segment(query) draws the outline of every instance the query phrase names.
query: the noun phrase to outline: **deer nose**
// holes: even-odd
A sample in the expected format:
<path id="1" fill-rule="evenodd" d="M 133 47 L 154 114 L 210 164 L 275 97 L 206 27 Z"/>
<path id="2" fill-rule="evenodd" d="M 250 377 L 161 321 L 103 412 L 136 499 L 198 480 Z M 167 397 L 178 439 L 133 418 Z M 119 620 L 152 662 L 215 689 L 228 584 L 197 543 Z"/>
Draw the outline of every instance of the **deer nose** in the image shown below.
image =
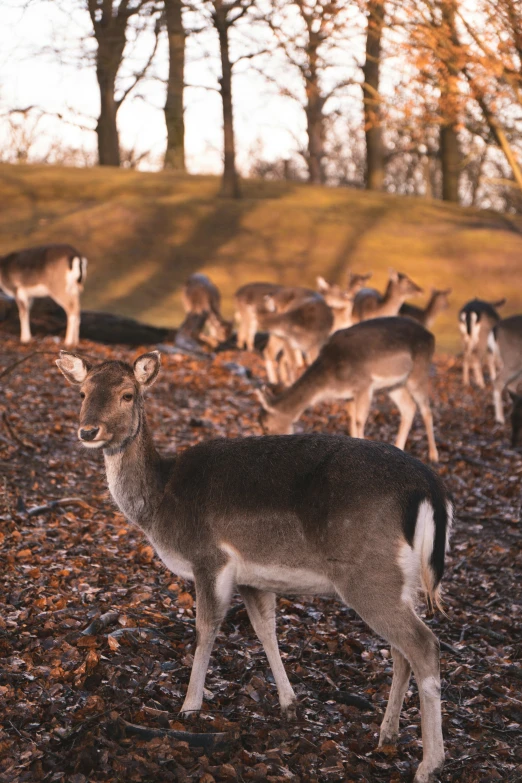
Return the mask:
<path id="1" fill-rule="evenodd" d="M 80 429 L 79 434 L 81 440 L 86 441 L 93 441 L 96 437 L 100 429 L 99 427 L 93 426 L 88 426 Z"/>

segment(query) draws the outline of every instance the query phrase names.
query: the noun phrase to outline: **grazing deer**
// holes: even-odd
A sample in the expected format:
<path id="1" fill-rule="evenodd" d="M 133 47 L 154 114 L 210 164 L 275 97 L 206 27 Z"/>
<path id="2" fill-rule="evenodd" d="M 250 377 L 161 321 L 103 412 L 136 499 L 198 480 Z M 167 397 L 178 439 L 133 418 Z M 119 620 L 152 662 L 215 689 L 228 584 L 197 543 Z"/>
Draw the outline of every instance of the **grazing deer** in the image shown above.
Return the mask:
<path id="1" fill-rule="evenodd" d="M 395 446 L 404 449 L 418 405 L 427 431 L 430 460 L 436 462 L 438 458 L 433 429 L 433 421 L 429 399 L 429 371 L 435 347 L 434 336 L 414 320 L 398 317 L 389 317 L 370 320 L 333 334 L 324 346 L 316 360 L 293 385 L 276 397 L 257 391 L 264 411 L 261 420 L 266 431 L 280 434 L 292 432 L 293 426 L 305 409 L 320 401 L 340 399 L 353 401 L 350 410 L 351 423 L 350 434 L 356 438 L 364 438 L 364 430 L 371 404 L 373 392 L 385 388 L 399 410 L 401 418 Z"/>
<path id="2" fill-rule="evenodd" d="M 259 310 L 263 311 L 265 308 L 265 296 L 273 296 L 282 289 L 281 285 L 271 283 L 259 282 L 253 282 L 245 285 L 238 289 L 235 294 L 236 309 L 235 318 L 238 325 L 237 341 L 238 347 L 253 351 L 255 336 L 258 330 L 257 315 Z"/>
<path id="3" fill-rule="evenodd" d="M 430 603 L 437 604 L 453 510 L 441 481 L 426 465 L 388 445 L 323 434 L 218 439 L 201 443 L 171 458 L 162 457 L 156 450 L 146 420 L 143 395 L 159 375 L 160 359 L 157 351 L 140 356 L 133 365 L 111 360 L 94 366 L 76 354 L 62 351 L 57 363 L 67 380 L 80 387 L 81 407 L 78 438 L 86 447 L 102 449 L 110 493 L 121 511 L 143 531 L 166 566 L 181 577 L 194 580 L 197 599 L 195 656 L 182 714 L 190 714 L 201 710 L 205 679 L 213 644 L 234 592 L 240 592 L 252 624 L 264 648 L 273 673 L 283 714 L 295 715 L 296 698 L 278 651 L 275 620 L 276 594 L 337 595 L 393 646 L 393 678 L 389 700 L 380 733 L 380 745 L 386 746 L 397 741 L 400 714 L 412 667 L 418 684 L 421 706 L 423 758 L 415 777 L 416 783 L 429 783 L 444 763 L 444 750 L 441 723 L 439 647 L 436 637 L 414 612 L 417 593 L 423 589 Z"/>
<path id="4" fill-rule="evenodd" d="M 227 340 L 232 332 L 232 324 L 222 317 L 220 308 L 221 298 L 218 288 L 205 274 L 197 273 L 189 277 L 184 287 L 182 294 L 183 305 L 187 316 L 180 328 L 182 332 L 188 323 L 192 324 L 195 316 L 203 316 L 202 324 L 209 334 L 200 333 L 199 338 L 213 347 Z"/>
<path id="5" fill-rule="evenodd" d="M 44 246 L 29 248 L 13 252 L 0 258 L 0 286 L 7 295 L 14 298 L 18 308 L 21 330 L 21 343 L 27 343 L 31 341 L 30 310 L 33 299 L 48 296 L 64 309 L 67 317 L 65 341 L 66 346 L 75 346 L 79 341 L 80 317 L 80 297 L 86 277 L 87 259 L 79 254 L 75 248 L 67 244 L 52 244 Z"/>
<path id="6" fill-rule="evenodd" d="M 339 284 L 329 284 L 324 278 L 320 276 L 316 278 L 318 290 L 332 310 L 333 320 L 332 332 L 349 327 L 353 324 L 352 314 L 355 295 L 362 289 L 364 285 L 371 277 L 371 273 L 363 275 L 350 273 L 347 288 L 343 289 Z"/>
<path id="7" fill-rule="evenodd" d="M 303 298 L 297 295 L 292 299 L 285 299 L 286 289 L 281 289 L 275 296 L 265 296 L 266 313 L 259 312 L 257 317 L 260 327 L 270 333 L 270 338 L 264 354 L 268 378 L 272 384 L 280 381 L 292 383 L 295 379 L 297 370 L 303 363 L 303 357 L 306 364 L 311 364 L 315 359 L 321 347 L 326 341 L 332 330 L 333 322 L 332 311 L 319 293 L 305 289 L 297 289 L 304 291 Z M 283 350 L 283 374 L 278 374 L 278 353 Z M 288 289 L 288 298 L 294 294 L 295 289 Z"/>
<path id="8" fill-rule="evenodd" d="M 400 308 L 399 315 L 412 318 L 421 323 L 425 328 L 430 329 L 435 321 L 438 315 L 449 307 L 449 303 L 448 298 L 451 293 L 451 289 L 440 290 L 432 288 L 432 292 L 427 304 L 424 308 L 417 307 L 408 303 L 404 303 Z"/>
<path id="9" fill-rule="evenodd" d="M 502 400 L 502 393 L 506 386 L 513 400 L 514 404 L 512 419 L 512 439 L 513 445 L 522 445 L 522 425 L 520 405 L 520 393 L 522 389 L 522 315 L 515 315 L 502 320 L 491 329 L 489 341 L 499 367 L 499 372 L 493 382 L 493 397 L 495 413 L 495 420 L 500 423 L 505 423 Z"/>
<path id="10" fill-rule="evenodd" d="M 468 386 L 470 382 L 470 365 L 474 374 L 476 384 L 481 388 L 485 387 L 482 366 L 486 359 L 491 380 L 495 380 L 497 374 L 496 369 L 496 356 L 487 342 L 492 328 L 501 321 L 497 309 L 505 303 L 506 299 L 490 302 L 478 299 L 473 299 L 461 308 L 459 315 L 459 327 L 463 343 L 464 354 L 463 361 L 463 385 Z"/>
<path id="11" fill-rule="evenodd" d="M 384 294 L 372 288 L 363 288 L 355 296 L 352 316 L 354 323 L 378 317 L 396 316 L 407 298 L 422 293 L 422 289 L 405 274 L 391 271 L 388 284 Z"/>

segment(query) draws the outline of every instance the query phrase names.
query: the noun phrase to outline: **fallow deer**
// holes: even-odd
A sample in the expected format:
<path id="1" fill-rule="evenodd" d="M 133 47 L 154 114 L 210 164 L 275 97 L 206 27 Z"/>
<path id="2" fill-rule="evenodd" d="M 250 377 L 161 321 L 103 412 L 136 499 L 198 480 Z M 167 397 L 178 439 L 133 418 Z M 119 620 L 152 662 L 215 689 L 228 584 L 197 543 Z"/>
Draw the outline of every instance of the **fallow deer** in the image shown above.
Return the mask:
<path id="1" fill-rule="evenodd" d="M 353 324 L 352 314 L 355 295 L 363 288 L 365 283 L 371 278 L 371 273 L 363 275 L 350 273 L 346 290 L 337 284 L 330 284 L 321 276 L 317 277 L 317 286 L 319 291 L 332 311 L 333 319 L 333 323 L 332 332 L 349 327 Z"/>
<path id="2" fill-rule="evenodd" d="M 27 343 L 31 341 L 30 310 L 33 299 L 48 296 L 64 309 L 67 317 L 65 341 L 66 346 L 75 346 L 79 341 L 80 317 L 80 297 L 86 277 L 87 261 L 73 246 L 66 244 L 50 244 L 43 246 L 28 248 L 13 252 L 0 258 L 0 286 L 7 295 L 15 299 L 19 313 L 22 343 Z"/>
<path id="3" fill-rule="evenodd" d="M 364 288 L 355 295 L 352 317 L 354 323 L 378 317 L 396 316 L 407 298 L 422 293 L 422 289 L 405 274 L 391 271 L 387 287 L 383 295 L 374 288 Z"/>
<path id="4" fill-rule="evenodd" d="M 57 364 L 67 379 L 80 387 L 81 407 L 78 438 L 86 447 L 102 449 L 110 493 L 123 514 L 143 531 L 167 567 L 181 577 L 194 580 L 197 600 L 195 656 L 182 714 L 192 714 L 201 710 L 205 678 L 214 641 L 233 595 L 238 590 L 271 666 L 284 715 L 295 715 L 296 698 L 278 651 L 275 616 L 276 594 L 335 595 L 355 610 L 372 629 L 392 644 L 393 676 L 390 697 L 380 732 L 380 745 L 386 746 L 397 741 L 401 708 L 412 668 L 417 681 L 421 708 L 423 759 L 415 775 L 416 783 L 431 782 L 444 761 L 440 695 L 439 648 L 437 639 L 415 612 L 416 595 L 422 588 L 431 603 L 437 603 L 453 511 L 441 481 L 427 466 L 389 445 L 320 434 L 219 439 L 203 442 L 172 457 L 162 457 L 156 450 L 146 420 L 143 395 L 159 374 L 160 358 L 157 352 L 144 354 L 131 365 L 113 360 L 94 366 L 76 354 L 62 351 Z"/>
<path id="5" fill-rule="evenodd" d="M 283 286 L 271 283 L 259 282 L 254 282 L 245 285 L 238 289 L 235 294 L 236 312 L 235 317 L 238 325 L 237 340 L 238 347 L 253 351 L 255 336 L 258 330 L 257 316 L 258 310 L 265 310 L 265 296 L 274 296 Z"/>
<path id="6" fill-rule="evenodd" d="M 489 342 L 498 363 L 499 371 L 493 383 L 493 397 L 495 413 L 495 420 L 500 423 L 505 423 L 502 400 L 502 391 L 507 388 L 513 400 L 512 427 L 512 446 L 522 445 L 522 414 L 520 396 L 522 392 L 522 315 L 515 315 L 502 320 L 491 329 Z"/>
<path id="7" fill-rule="evenodd" d="M 227 340 L 232 332 L 232 324 L 224 319 L 221 313 L 221 297 L 218 287 L 205 275 L 198 272 L 189 277 L 185 284 L 182 294 L 183 305 L 187 316 L 184 323 L 179 327 L 182 332 L 186 323 L 192 324 L 195 316 L 202 316 L 202 329 L 198 337 L 213 347 Z"/>
<path id="8" fill-rule="evenodd" d="M 293 432 L 293 426 L 305 409 L 323 400 L 343 400 L 354 401 L 350 406 L 351 432 L 352 437 L 363 438 L 374 390 L 385 389 L 398 408 L 401 418 L 395 446 L 403 450 L 418 406 L 427 432 L 430 460 L 436 462 L 438 457 L 433 428 L 433 421 L 429 399 L 429 371 L 435 347 L 434 336 L 414 320 L 398 317 L 390 317 L 369 320 L 333 334 L 323 348 L 315 361 L 292 386 L 277 396 L 267 396 L 267 392 L 257 391 L 263 408 L 262 424 L 267 432 L 281 434 Z"/>
<path id="9" fill-rule="evenodd" d="M 446 310 L 449 306 L 448 298 L 451 293 L 451 289 L 440 290 L 432 288 L 432 292 L 427 304 L 424 308 L 417 307 L 408 303 L 404 303 L 399 310 L 399 315 L 412 318 L 421 323 L 425 328 L 430 329 L 440 313 Z"/>
<path id="10" fill-rule="evenodd" d="M 496 377 L 496 356 L 487 342 L 492 329 L 501 319 L 496 309 L 504 305 L 506 300 L 502 299 L 495 302 L 489 302 L 478 299 L 473 299 L 461 308 L 459 315 L 459 329 L 461 333 L 464 351 L 463 362 L 463 383 L 466 387 L 470 382 L 470 365 L 474 374 L 476 384 L 481 388 L 485 387 L 482 366 L 487 359 L 490 377 L 493 382 Z"/>

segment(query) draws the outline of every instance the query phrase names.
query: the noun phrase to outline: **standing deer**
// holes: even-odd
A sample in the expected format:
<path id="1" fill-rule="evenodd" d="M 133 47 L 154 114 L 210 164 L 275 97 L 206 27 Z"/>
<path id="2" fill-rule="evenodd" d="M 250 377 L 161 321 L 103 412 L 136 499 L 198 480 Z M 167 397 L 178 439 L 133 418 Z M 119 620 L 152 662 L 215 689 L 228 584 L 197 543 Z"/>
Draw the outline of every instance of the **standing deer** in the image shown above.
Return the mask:
<path id="1" fill-rule="evenodd" d="M 448 298 L 451 293 L 451 289 L 440 290 L 436 289 L 432 289 L 432 293 L 428 302 L 424 308 L 417 307 L 408 303 L 404 303 L 400 308 L 399 315 L 412 318 L 421 323 L 425 328 L 430 329 L 440 313 L 446 310 L 449 306 Z"/>
<path id="2" fill-rule="evenodd" d="M 489 342 L 499 366 L 499 372 L 493 382 L 493 397 L 495 413 L 495 420 L 500 423 L 505 423 L 502 400 L 502 393 L 506 386 L 513 400 L 512 429 L 512 446 L 522 445 L 522 425 L 520 405 L 520 393 L 522 389 L 522 315 L 515 315 L 502 320 L 494 326 L 490 334 Z"/>
<path id="3" fill-rule="evenodd" d="M 357 293 L 355 297 L 352 317 L 355 323 L 377 317 L 396 316 L 399 312 L 400 308 L 408 297 L 422 293 L 422 289 L 405 274 L 391 271 L 388 284 L 384 294 L 372 288 L 364 288 Z"/>
<path id="4" fill-rule="evenodd" d="M 423 589 L 430 603 L 437 604 L 453 510 L 441 481 L 426 465 L 388 445 L 320 434 L 219 439 L 201 443 L 171 458 L 162 457 L 156 450 L 146 420 L 143 395 L 159 375 L 160 359 L 157 351 L 140 356 L 132 365 L 113 360 L 94 366 L 76 354 L 62 351 L 57 364 L 70 383 L 80 386 L 81 406 L 78 438 L 85 447 L 102 449 L 110 493 L 121 511 L 143 531 L 166 566 L 181 578 L 194 579 L 197 599 L 195 656 L 182 714 L 190 714 L 201 710 L 206 674 L 213 644 L 234 592 L 239 592 L 272 668 L 283 714 L 295 715 L 296 698 L 279 654 L 275 622 L 276 594 L 337 595 L 392 645 L 394 671 L 389 701 L 380 732 L 380 745 L 386 746 L 397 741 L 401 708 L 412 668 L 418 684 L 422 722 L 423 759 L 415 776 L 416 783 L 429 783 L 444 763 L 440 694 L 439 647 L 437 639 L 414 611 L 418 592 Z"/>
<path id="5" fill-rule="evenodd" d="M 197 273 L 189 277 L 184 287 L 182 294 L 183 305 L 187 316 L 180 328 L 181 333 L 186 327 L 188 332 L 199 315 L 200 319 L 200 330 L 207 329 L 208 335 L 201 331 L 198 337 L 213 347 L 227 340 L 232 332 L 232 324 L 224 319 L 221 314 L 221 296 L 218 288 L 205 274 Z"/>
<path id="6" fill-rule="evenodd" d="M 75 346 L 79 341 L 80 317 L 80 297 L 86 277 L 87 261 L 75 248 L 67 244 L 51 244 L 16 251 L 0 258 L 0 286 L 7 295 L 14 298 L 18 308 L 21 330 L 21 343 L 27 343 L 31 341 L 30 310 L 33 299 L 48 296 L 64 309 L 67 317 L 65 341 L 66 346 Z"/>
<path id="7" fill-rule="evenodd" d="M 271 283 L 259 282 L 254 282 L 245 285 L 238 289 L 235 294 L 236 310 L 235 318 L 238 325 L 237 343 L 239 348 L 245 348 L 250 351 L 254 351 L 254 342 L 258 327 L 257 317 L 258 311 L 265 311 L 265 296 L 273 296 L 282 289 L 281 285 Z"/>
<path id="8" fill-rule="evenodd" d="M 496 357 L 488 344 L 488 340 L 491 330 L 500 320 L 497 309 L 505 303 L 505 299 L 494 302 L 489 302 L 475 298 L 462 307 L 459 313 L 459 327 L 463 343 L 464 352 L 463 363 L 463 385 L 468 386 L 470 382 L 470 365 L 474 374 L 476 384 L 481 388 L 485 387 L 482 366 L 486 359 L 491 380 L 495 380 L 497 374 L 496 369 Z"/>
<path id="9" fill-rule="evenodd" d="M 362 289 L 364 285 L 371 277 L 371 273 L 363 275 L 350 273 L 347 288 L 343 289 L 339 284 L 330 284 L 322 277 L 317 277 L 317 286 L 319 291 L 332 311 L 333 319 L 333 323 L 332 332 L 349 327 L 353 324 L 353 319 L 352 315 L 355 295 Z"/>
<path id="10" fill-rule="evenodd" d="M 400 317 L 389 317 L 369 320 L 333 334 L 324 346 L 316 360 L 293 385 L 276 397 L 257 391 L 263 408 L 262 425 L 270 433 L 292 433 L 293 426 L 305 409 L 323 400 L 350 400 L 351 437 L 364 438 L 364 430 L 371 404 L 373 392 L 385 388 L 399 410 L 401 418 L 395 446 L 404 449 L 418 404 L 427 433 L 430 460 L 436 462 L 438 457 L 433 428 L 433 421 L 429 399 L 429 371 L 435 347 L 434 336 L 415 321 Z"/>

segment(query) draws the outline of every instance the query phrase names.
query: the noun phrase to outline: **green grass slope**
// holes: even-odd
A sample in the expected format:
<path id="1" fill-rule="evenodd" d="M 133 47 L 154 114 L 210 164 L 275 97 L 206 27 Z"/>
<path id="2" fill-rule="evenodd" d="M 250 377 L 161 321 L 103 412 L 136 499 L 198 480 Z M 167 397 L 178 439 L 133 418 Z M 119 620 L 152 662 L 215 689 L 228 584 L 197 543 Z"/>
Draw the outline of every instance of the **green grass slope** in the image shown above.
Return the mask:
<path id="1" fill-rule="evenodd" d="M 459 208 L 435 201 L 287 183 L 244 182 L 244 198 L 238 202 L 217 198 L 219 182 L 216 177 L 178 176 L 168 173 L 142 173 L 109 168 L 74 169 L 45 166 L 15 166 L 0 164 L 0 254 L 22 247 L 53 241 L 74 243 L 90 260 L 83 306 L 132 316 L 162 326 L 177 325 L 182 318 L 180 292 L 186 276 L 197 271 L 205 272 L 221 287 L 225 314 L 233 315 L 233 293 L 241 284 L 258 279 L 313 286 L 318 273 L 332 281 L 344 281 L 347 271 L 373 271 L 372 284 L 383 289 L 390 266 L 407 273 L 428 292 L 431 287 L 453 287 L 452 308 L 441 317 L 435 328 L 440 350 L 455 350 L 459 344 L 455 315 L 462 303 L 474 296 L 509 299 L 503 314 L 522 312 L 522 222 L 493 212 Z"/>

